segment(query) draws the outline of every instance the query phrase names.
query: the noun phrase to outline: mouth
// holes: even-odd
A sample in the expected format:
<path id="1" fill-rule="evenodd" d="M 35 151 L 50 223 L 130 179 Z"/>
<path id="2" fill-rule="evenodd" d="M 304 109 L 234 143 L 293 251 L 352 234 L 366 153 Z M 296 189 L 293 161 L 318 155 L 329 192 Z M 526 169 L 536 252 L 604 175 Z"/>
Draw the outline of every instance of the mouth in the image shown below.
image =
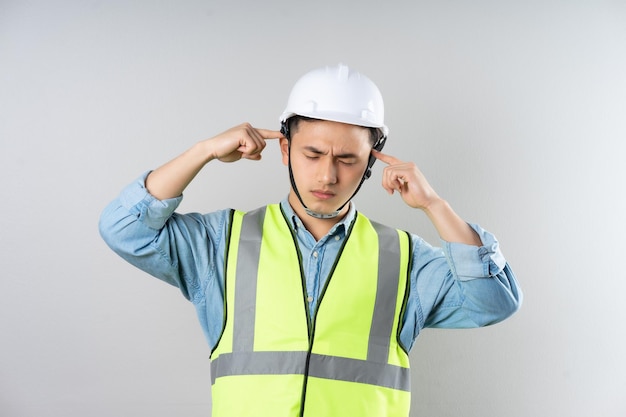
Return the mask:
<path id="1" fill-rule="evenodd" d="M 333 192 L 326 190 L 312 190 L 311 193 L 313 196 L 320 200 L 327 200 L 332 198 L 336 196 Z"/>

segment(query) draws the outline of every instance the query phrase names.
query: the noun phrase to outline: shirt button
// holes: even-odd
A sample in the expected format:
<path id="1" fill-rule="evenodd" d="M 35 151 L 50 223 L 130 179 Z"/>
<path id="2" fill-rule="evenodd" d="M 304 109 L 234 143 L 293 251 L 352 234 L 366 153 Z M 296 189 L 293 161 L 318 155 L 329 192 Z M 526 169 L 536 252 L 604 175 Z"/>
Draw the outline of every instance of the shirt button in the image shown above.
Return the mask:
<path id="1" fill-rule="evenodd" d="M 339 236 L 335 236 L 335 240 L 337 241 L 341 239 L 340 238 Z"/>
<path id="2" fill-rule="evenodd" d="M 316 251 L 313 252 L 313 257 L 317 258 L 318 256 L 318 252 Z"/>
<path id="3" fill-rule="evenodd" d="M 313 297 L 312 296 L 308 296 L 307 300 L 308 302 L 312 302 L 313 301 Z"/>

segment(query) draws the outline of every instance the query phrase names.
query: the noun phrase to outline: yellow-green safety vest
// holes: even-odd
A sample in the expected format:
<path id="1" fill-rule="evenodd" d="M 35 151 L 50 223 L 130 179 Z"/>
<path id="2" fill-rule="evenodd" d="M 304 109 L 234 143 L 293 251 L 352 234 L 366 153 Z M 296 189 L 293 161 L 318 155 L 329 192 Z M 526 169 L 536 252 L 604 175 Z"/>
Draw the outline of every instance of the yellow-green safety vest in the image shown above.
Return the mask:
<path id="1" fill-rule="evenodd" d="M 411 241 L 406 233 L 372 222 L 359 213 L 349 228 L 346 238 L 325 285 L 314 318 L 310 316 L 300 254 L 293 231 L 279 205 L 271 205 L 246 213 L 233 210 L 226 257 L 225 320 L 222 334 L 211 355 L 213 417 L 323 417 L 408 416 L 410 405 L 409 355 L 399 341 L 399 324 L 406 301 Z"/>

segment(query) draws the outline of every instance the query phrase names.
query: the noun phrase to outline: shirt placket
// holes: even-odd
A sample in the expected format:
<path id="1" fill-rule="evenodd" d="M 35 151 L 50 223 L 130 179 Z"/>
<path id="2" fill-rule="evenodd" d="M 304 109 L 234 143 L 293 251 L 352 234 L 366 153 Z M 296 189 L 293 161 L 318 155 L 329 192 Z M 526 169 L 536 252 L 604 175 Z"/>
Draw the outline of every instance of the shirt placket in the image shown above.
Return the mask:
<path id="1" fill-rule="evenodd" d="M 308 303 L 310 315 L 309 319 L 312 321 L 318 306 L 321 288 L 325 285 L 328 273 L 330 270 L 330 265 L 324 265 L 325 254 L 328 250 L 332 254 L 337 252 L 343 236 L 343 226 L 337 225 L 323 238 L 318 241 L 305 229 L 300 220 L 293 216 L 293 222 L 303 262 L 303 269 L 306 287 L 306 298 Z"/>
<path id="2" fill-rule="evenodd" d="M 312 247 L 309 255 L 308 266 L 306 274 L 307 288 L 307 299 L 312 318 L 315 314 L 315 311 L 317 307 L 319 299 L 319 294 L 321 274 L 324 255 L 325 247 L 320 241 Z"/>

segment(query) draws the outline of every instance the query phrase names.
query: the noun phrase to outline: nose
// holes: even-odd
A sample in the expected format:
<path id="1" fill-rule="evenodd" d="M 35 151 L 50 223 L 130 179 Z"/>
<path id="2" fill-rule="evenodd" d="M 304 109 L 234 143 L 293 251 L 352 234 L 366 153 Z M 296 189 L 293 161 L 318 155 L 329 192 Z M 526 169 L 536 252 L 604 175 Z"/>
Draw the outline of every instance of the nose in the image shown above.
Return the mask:
<path id="1" fill-rule="evenodd" d="M 337 172 L 335 164 L 335 160 L 334 162 L 332 157 L 321 158 L 319 166 L 318 175 L 319 181 L 324 184 L 335 184 L 337 181 Z"/>

